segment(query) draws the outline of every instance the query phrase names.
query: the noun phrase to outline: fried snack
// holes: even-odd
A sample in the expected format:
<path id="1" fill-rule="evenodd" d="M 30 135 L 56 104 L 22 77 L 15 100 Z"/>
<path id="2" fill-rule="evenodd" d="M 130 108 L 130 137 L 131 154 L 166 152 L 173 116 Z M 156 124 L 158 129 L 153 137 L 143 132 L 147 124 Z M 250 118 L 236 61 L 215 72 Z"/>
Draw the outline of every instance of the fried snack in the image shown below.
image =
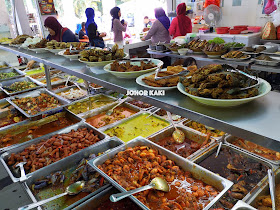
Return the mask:
<path id="1" fill-rule="evenodd" d="M 111 71 L 123 72 L 127 72 L 138 71 L 145 70 L 153 68 L 157 67 L 156 66 L 156 65 L 150 61 L 148 62 L 141 61 L 140 64 L 140 66 L 136 65 L 132 65 L 131 62 L 119 63 L 121 62 L 115 61 L 111 64 Z"/>
<path id="2" fill-rule="evenodd" d="M 247 58 L 247 55 L 243 53 L 240 51 L 230 51 L 232 52 L 228 52 L 228 53 L 224 55 L 224 58 L 230 58 L 243 59 Z"/>
<path id="3" fill-rule="evenodd" d="M 179 81 L 179 77 L 175 77 L 167 79 L 165 79 L 155 80 L 155 74 L 153 74 L 143 78 L 142 81 L 146 83 L 147 85 L 155 87 L 172 87 L 177 85 Z M 163 77 L 172 75 L 177 74 L 182 71 L 185 70 L 182 66 L 168 66 L 167 69 L 167 71 L 159 72 L 158 75 L 159 77 Z"/>
<path id="4" fill-rule="evenodd" d="M 41 41 L 35 44 L 32 44 L 27 47 L 31 49 L 42 48 L 44 48 L 48 45 L 46 45 L 48 41 L 46 40 L 48 39 L 42 39 Z"/>
<path id="5" fill-rule="evenodd" d="M 24 43 L 26 39 L 30 37 L 30 38 L 34 38 L 31 36 L 27 35 L 23 34 L 25 35 L 18 35 L 16 38 L 11 41 L 11 44 L 15 44 L 15 45 Z"/>
<path id="6" fill-rule="evenodd" d="M 257 82 L 241 74 L 229 72 L 223 69 L 222 65 L 211 64 L 203 67 L 197 70 L 193 73 L 192 77 L 186 77 L 181 83 L 186 87 L 185 91 L 193 95 L 207 98 L 220 99 L 239 99 L 253 97 L 258 95 L 258 89 L 254 88 L 238 92 L 232 90 L 232 89 L 248 87 Z"/>

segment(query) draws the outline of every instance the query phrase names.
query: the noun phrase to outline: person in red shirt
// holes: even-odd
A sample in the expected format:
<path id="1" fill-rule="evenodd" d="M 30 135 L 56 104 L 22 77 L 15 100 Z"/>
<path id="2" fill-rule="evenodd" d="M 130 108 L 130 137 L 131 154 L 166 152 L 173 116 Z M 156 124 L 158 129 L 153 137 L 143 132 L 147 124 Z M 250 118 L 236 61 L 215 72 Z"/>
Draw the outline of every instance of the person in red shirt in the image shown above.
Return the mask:
<path id="1" fill-rule="evenodd" d="M 184 36 L 188 33 L 191 33 L 192 31 L 192 25 L 191 20 L 190 18 L 186 16 L 186 4 L 184 3 L 182 3 L 178 5 L 176 10 L 177 16 L 172 21 L 169 30 L 170 35 L 174 37 L 172 38 L 175 38 L 179 36 Z"/>

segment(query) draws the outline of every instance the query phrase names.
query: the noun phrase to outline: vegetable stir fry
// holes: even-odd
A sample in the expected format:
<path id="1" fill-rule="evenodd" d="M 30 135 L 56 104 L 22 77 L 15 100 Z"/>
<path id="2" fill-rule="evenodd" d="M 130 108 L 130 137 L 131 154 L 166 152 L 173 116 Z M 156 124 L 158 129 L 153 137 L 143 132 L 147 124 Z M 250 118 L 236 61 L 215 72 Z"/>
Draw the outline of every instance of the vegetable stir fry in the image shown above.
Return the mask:
<path id="1" fill-rule="evenodd" d="M 26 81 L 21 81 L 23 82 L 16 82 L 9 86 L 7 90 L 10 93 L 17 92 L 33 88 L 37 86 L 35 83 Z"/>
<path id="2" fill-rule="evenodd" d="M 41 93 L 39 96 L 35 97 L 29 97 L 17 99 L 13 100 L 13 102 L 23 110 L 30 114 L 34 115 L 40 112 L 41 112 L 55 108 L 59 106 L 59 101 L 54 98 L 53 96 L 48 95 L 44 93 Z"/>
<path id="3" fill-rule="evenodd" d="M 10 73 L 0 73 L 0 79 L 5 79 L 17 76 L 19 74 L 12 72 L 8 72 Z"/>

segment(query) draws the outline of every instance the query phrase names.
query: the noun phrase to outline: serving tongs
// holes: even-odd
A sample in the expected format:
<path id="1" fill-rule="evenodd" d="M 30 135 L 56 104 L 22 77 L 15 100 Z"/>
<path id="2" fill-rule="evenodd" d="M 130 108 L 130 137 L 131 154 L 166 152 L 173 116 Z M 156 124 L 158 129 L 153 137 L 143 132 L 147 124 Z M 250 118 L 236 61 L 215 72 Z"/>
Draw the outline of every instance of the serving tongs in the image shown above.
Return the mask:
<path id="1" fill-rule="evenodd" d="M 255 76 L 253 76 L 242 71 L 237 69 L 227 69 L 226 71 L 234 73 L 238 73 L 243 75 L 253 80 L 257 81 L 257 83 L 253 85 L 243 88 L 234 88 L 226 92 L 229 94 L 234 94 L 238 92 L 254 88 L 254 87 L 258 87 L 261 83 L 261 82 L 260 78 L 258 78 Z"/>
<path id="2" fill-rule="evenodd" d="M 20 167 L 19 168 L 21 174 L 19 179 L 21 183 L 22 182 L 26 180 L 27 180 L 27 179 L 23 165 L 27 163 L 25 162 L 21 162 L 17 164 L 16 167 Z"/>
<path id="3" fill-rule="evenodd" d="M 155 110 L 150 113 L 152 114 L 149 114 L 146 118 L 146 119 L 153 115 L 157 112 L 160 111 L 161 108 L 156 108 Z"/>
<path id="4" fill-rule="evenodd" d="M 221 149 L 221 148 L 225 141 L 225 133 L 221 138 L 219 144 L 216 154 L 215 158 L 217 158 Z"/>
<path id="5" fill-rule="evenodd" d="M 169 76 L 159 77 L 158 74 L 159 73 L 161 72 L 161 69 L 159 68 L 156 69 L 155 79 L 156 81 L 159 80 L 163 79 L 167 79 L 179 76 L 185 76 L 189 74 L 189 70 L 186 70 L 188 69 L 182 71 L 177 74 L 174 74 Z"/>
<path id="6" fill-rule="evenodd" d="M 69 51 L 71 53 L 80 53 L 82 51 L 80 50 L 73 50 L 73 48 L 72 44 L 70 44 Z"/>
<path id="7" fill-rule="evenodd" d="M 271 198 L 272 204 L 272 209 L 275 210 L 276 210 L 275 197 L 275 175 L 273 170 L 269 169 L 268 170 L 268 176 L 269 186 Z"/>

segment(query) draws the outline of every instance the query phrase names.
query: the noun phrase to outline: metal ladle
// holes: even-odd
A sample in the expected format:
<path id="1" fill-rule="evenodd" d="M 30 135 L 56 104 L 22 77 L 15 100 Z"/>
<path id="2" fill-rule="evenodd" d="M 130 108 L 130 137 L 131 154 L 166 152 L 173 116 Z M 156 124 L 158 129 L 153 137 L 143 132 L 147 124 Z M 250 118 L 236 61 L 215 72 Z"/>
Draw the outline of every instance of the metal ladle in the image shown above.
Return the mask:
<path id="1" fill-rule="evenodd" d="M 171 114 L 168 110 L 167 113 L 168 117 L 172 124 L 175 130 L 172 134 L 172 136 L 177 143 L 183 143 L 185 139 L 185 135 L 183 131 L 179 130 L 175 125 L 172 118 Z"/>
<path id="2" fill-rule="evenodd" d="M 63 193 L 41 201 L 34 203 L 18 208 L 18 210 L 25 210 L 32 209 L 39 206 L 44 204 L 61 197 L 67 195 L 75 195 L 81 192 L 85 185 L 85 182 L 83 181 L 79 181 L 72 184 L 67 187 L 65 192 Z"/>
<path id="3" fill-rule="evenodd" d="M 114 202 L 118 202 L 118 201 L 123 199 L 133 194 L 138 193 L 145 190 L 152 189 L 160 190 L 165 192 L 169 192 L 169 186 L 167 182 L 163 179 L 159 177 L 153 178 L 150 184 L 136 189 L 121 193 L 111 195 L 110 198 L 111 201 Z"/>
<path id="4" fill-rule="evenodd" d="M 268 174 L 269 186 L 271 198 L 272 204 L 272 209 L 274 210 L 276 209 L 275 194 L 275 176 L 273 170 L 269 169 L 268 170 Z"/>

